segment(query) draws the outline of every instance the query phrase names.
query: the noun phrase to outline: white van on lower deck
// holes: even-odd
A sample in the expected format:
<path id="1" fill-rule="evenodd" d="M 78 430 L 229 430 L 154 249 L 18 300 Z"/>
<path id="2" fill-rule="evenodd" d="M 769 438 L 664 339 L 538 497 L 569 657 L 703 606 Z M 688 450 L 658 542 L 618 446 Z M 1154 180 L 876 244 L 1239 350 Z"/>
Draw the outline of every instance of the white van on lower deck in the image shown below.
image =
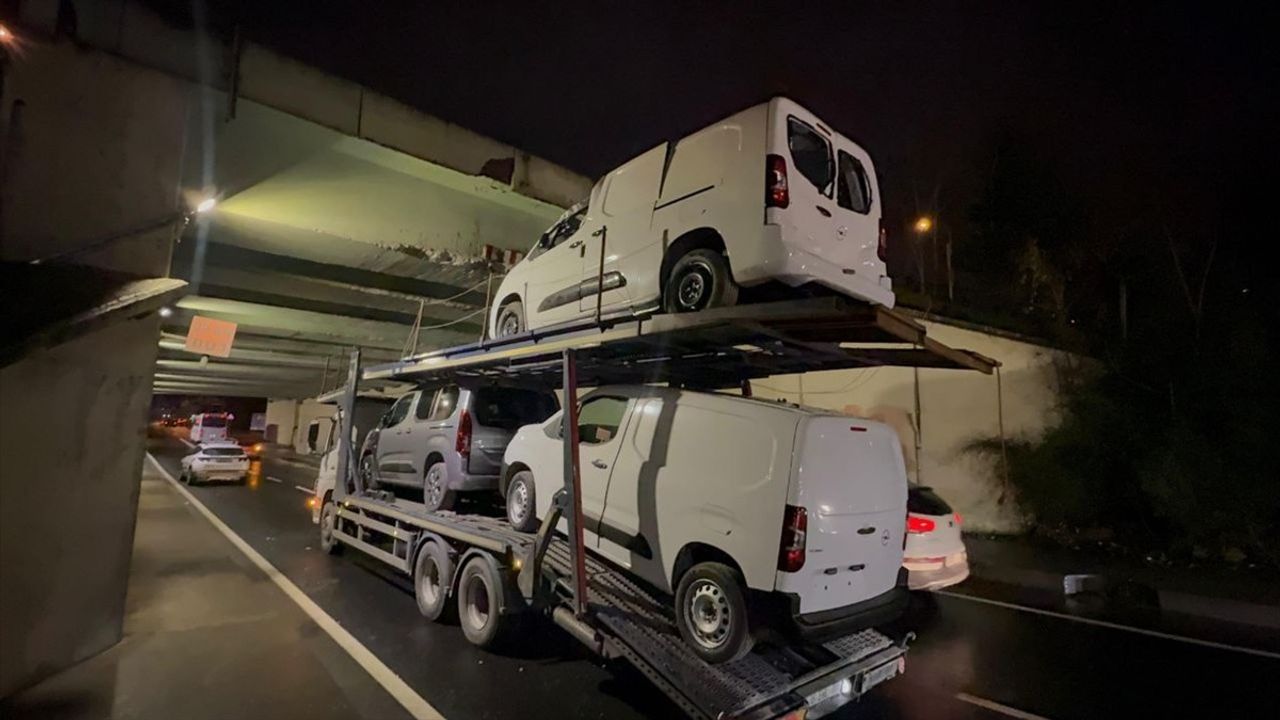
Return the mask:
<path id="1" fill-rule="evenodd" d="M 816 285 L 887 307 L 894 306 L 892 283 L 886 273 L 880 206 L 873 163 L 866 151 L 790 99 L 777 98 L 743 111 L 677 141 L 662 143 L 604 176 L 594 187 L 588 200 L 564 214 L 500 284 L 489 319 L 490 334 L 499 337 L 602 314 L 615 314 L 660 308 L 673 313 L 736 303 L 739 289 L 776 281 L 792 287 Z"/>

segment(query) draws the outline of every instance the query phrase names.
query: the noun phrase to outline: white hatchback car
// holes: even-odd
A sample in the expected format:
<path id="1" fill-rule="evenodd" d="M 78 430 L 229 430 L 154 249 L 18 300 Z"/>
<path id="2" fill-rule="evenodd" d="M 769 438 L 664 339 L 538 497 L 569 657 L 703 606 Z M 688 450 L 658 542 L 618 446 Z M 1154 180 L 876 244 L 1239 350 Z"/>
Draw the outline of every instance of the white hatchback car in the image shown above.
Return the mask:
<path id="1" fill-rule="evenodd" d="M 777 281 L 792 287 L 816 285 L 891 308 L 895 300 L 884 261 L 884 240 L 874 166 L 866 151 L 790 99 L 774 98 L 676 141 L 662 143 L 604 176 L 596 183 L 588 200 L 565 213 L 500 284 L 488 322 L 491 337 L 500 337 L 602 314 L 609 316 L 659 309 L 680 313 L 736 303 L 739 288 Z"/>
<path id="2" fill-rule="evenodd" d="M 896 617 L 906 604 L 906 573 L 902 568 L 907 482 L 898 438 L 889 426 L 815 409 L 736 396 L 643 386 L 599 387 L 582 399 L 579 420 L 582 499 L 586 547 L 673 597 L 677 628 L 694 651 L 711 663 L 739 658 L 751 648 L 753 632 L 770 630 L 817 639 L 876 625 Z M 501 484 L 507 498 L 508 518 L 517 529 L 532 532 L 549 512 L 554 494 L 563 487 L 562 412 L 542 424 L 522 427 L 507 447 Z"/>
<path id="3" fill-rule="evenodd" d="M 250 460 L 242 447 L 234 441 L 225 440 L 206 443 L 199 446 L 196 452 L 181 458 L 181 480 L 190 484 L 212 481 L 235 481 L 241 483 L 247 482 L 250 467 Z"/>
<path id="4" fill-rule="evenodd" d="M 966 579 L 970 572 L 961 530 L 961 516 L 928 487 L 912 486 L 909 491 L 908 504 L 907 538 L 904 556 L 904 566 L 909 572 L 909 585 L 912 590 L 936 590 L 956 584 Z"/>

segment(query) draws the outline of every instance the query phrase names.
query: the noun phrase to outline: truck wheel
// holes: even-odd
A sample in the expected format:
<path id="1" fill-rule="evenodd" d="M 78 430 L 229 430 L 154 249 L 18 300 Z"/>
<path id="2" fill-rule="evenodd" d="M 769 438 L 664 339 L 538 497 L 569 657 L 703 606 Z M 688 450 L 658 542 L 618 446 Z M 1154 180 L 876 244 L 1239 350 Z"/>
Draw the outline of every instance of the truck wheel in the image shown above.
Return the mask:
<path id="1" fill-rule="evenodd" d="M 513 476 L 508 486 L 506 494 L 506 510 L 508 519 L 513 527 L 518 531 L 527 533 L 534 532 L 538 527 L 538 522 L 535 516 L 536 509 L 534 480 L 531 471 L 523 470 Z"/>
<path id="2" fill-rule="evenodd" d="M 715 307 L 733 306 L 737 301 L 738 289 L 732 278 L 726 257 L 716 250 L 701 248 L 688 252 L 678 260 L 673 267 L 663 289 L 664 308 L 667 313 L 693 312 Z"/>
<path id="3" fill-rule="evenodd" d="M 496 645 L 508 620 L 505 616 L 505 596 L 502 576 L 495 564 L 485 556 L 474 556 L 467 562 L 462 571 L 456 591 L 459 622 L 468 641 L 484 649 Z"/>
<path id="4" fill-rule="evenodd" d="M 691 567 L 679 581 L 676 596 L 677 625 L 681 636 L 699 657 L 712 664 L 736 660 L 746 655 L 754 644 L 748 629 L 747 611 L 741 580 L 735 571 L 722 563 L 704 562 Z"/>
<path id="5" fill-rule="evenodd" d="M 425 472 L 423 488 L 424 504 L 428 511 L 447 510 L 452 508 L 456 498 L 454 492 L 448 489 L 448 481 L 447 468 L 444 462 L 435 462 Z"/>
<path id="6" fill-rule="evenodd" d="M 319 525 L 320 539 L 320 546 L 322 551 L 330 555 L 339 555 L 344 547 L 333 535 L 337 520 L 336 504 L 331 500 L 326 500 L 322 507 Z"/>
<path id="7" fill-rule="evenodd" d="M 522 302 L 518 300 L 513 300 L 500 307 L 495 323 L 494 332 L 494 338 L 500 338 L 518 334 L 524 331 L 524 323 Z"/>
<path id="8" fill-rule="evenodd" d="M 435 622 L 444 620 L 447 612 L 456 607 L 449 603 L 448 592 L 453 576 L 453 564 L 448 552 L 439 542 L 430 539 L 421 547 L 415 564 L 414 581 L 415 598 L 421 614 L 429 620 Z"/>

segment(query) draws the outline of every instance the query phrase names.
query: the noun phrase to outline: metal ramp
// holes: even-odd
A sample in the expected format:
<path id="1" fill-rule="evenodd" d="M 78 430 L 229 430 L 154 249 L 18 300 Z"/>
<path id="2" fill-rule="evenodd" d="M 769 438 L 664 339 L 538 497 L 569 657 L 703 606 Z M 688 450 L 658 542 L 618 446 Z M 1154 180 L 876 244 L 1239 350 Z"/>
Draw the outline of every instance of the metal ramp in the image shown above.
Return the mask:
<path id="1" fill-rule="evenodd" d="M 691 717 L 715 719 L 775 717 L 803 703 L 812 685 L 820 687 L 844 676 L 859 676 L 867 670 L 895 662 L 907 651 L 879 632 L 869 629 L 803 648 L 760 645 L 740 660 L 713 666 L 696 657 L 676 631 L 671 605 L 588 553 L 586 558 L 588 605 L 592 619 L 608 631 L 612 651 L 624 657 Z M 548 547 L 544 560 L 548 569 L 568 578 L 572 561 L 567 542 L 557 537 Z"/>

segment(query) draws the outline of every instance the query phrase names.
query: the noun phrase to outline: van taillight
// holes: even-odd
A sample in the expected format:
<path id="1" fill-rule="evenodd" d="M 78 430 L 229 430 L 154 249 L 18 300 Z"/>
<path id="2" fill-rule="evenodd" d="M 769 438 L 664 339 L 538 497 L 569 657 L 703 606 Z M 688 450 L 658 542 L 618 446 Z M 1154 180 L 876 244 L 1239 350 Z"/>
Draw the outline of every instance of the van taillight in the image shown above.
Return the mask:
<path id="1" fill-rule="evenodd" d="M 786 505 L 785 511 L 778 563 L 778 570 L 784 572 L 798 572 L 803 566 L 805 561 L 807 526 L 807 513 L 804 507 Z"/>
<path id="2" fill-rule="evenodd" d="M 789 203 L 789 192 L 786 162 L 782 156 L 774 154 L 768 154 L 766 161 L 766 207 L 788 208 Z"/>
<path id="3" fill-rule="evenodd" d="M 878 236 L 877 257 L 883 262 L 887 262 L 887 233 L 884 226 L 884 221 L 882 216 L 880 223 Z"/>
<path id="4" fill-rule="evenodd" d="M 936 523 L 931 519 L 908 514 L 907 527 L 908 534 L 923 534 L 933 532 L 936 528 Z"/>
<path id="5" fill-rule="evenodd" d="M 468 411 L 464 408 L 460 414 L 458 422 L 456 441 L 456 451 L 466 458 L 469 454 L 471 449 L 472 431 L 472 420 Z"/>

